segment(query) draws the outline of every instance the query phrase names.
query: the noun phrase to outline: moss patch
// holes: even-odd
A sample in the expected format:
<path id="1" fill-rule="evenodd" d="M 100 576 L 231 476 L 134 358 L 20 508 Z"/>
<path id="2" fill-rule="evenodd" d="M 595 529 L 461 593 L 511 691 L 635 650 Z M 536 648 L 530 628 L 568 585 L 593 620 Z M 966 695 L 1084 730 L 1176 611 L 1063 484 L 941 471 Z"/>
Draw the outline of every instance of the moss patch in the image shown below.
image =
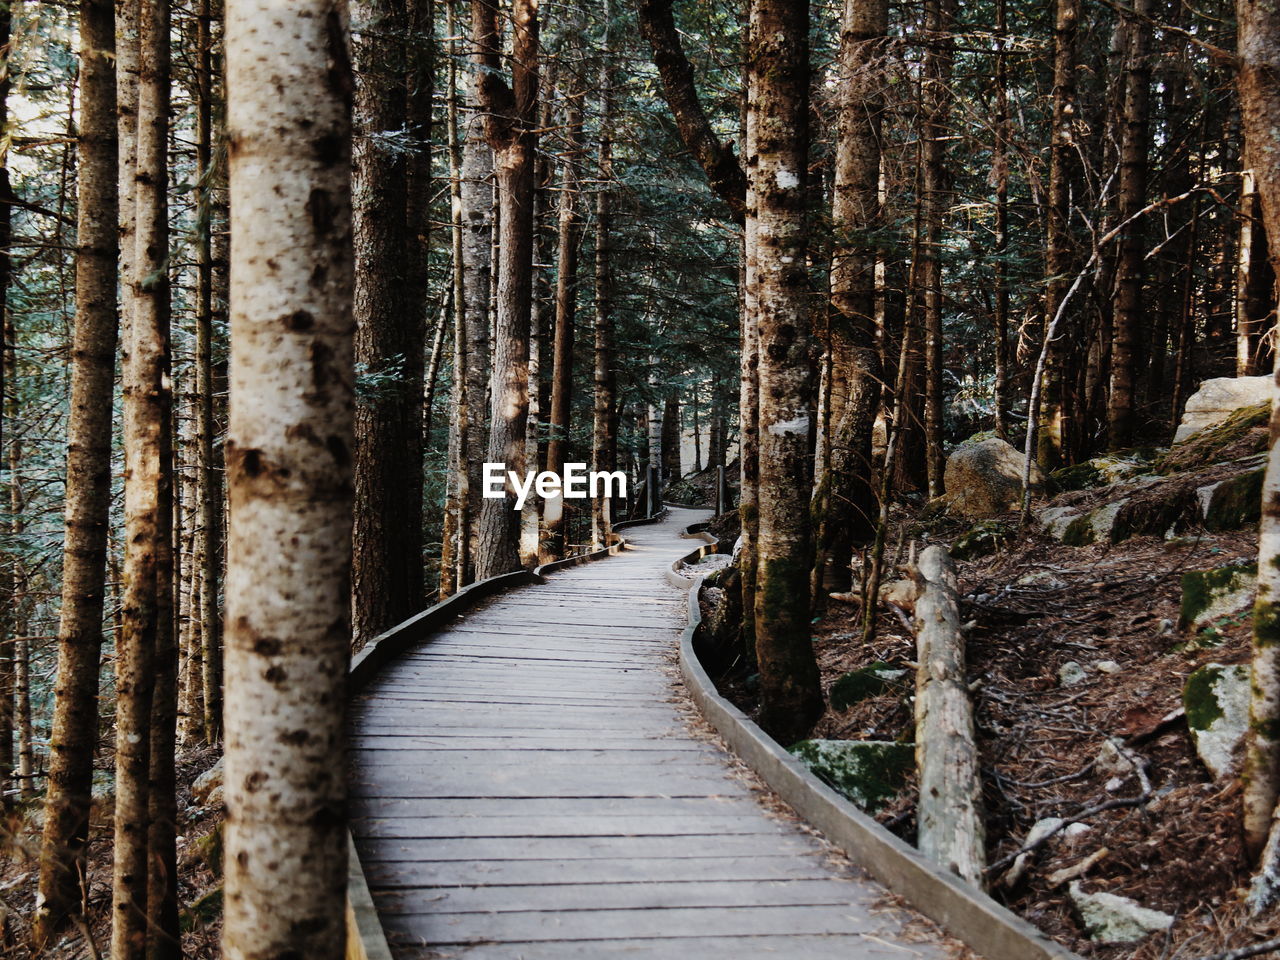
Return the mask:
<path id="1" fill-rule="evenodd" d="M 1204 506 L 1204 526 L 1211 531 L 1223 531 L 1236 529 L 1260 520 L 1261 496 L 1265 469 L 1259 468 L 1221 482 L 1213 487 Z"/>
<path id="2" fill-rule="evenodd" d="M 964 533 L 952 544 L 951 553 L 955 559 L 964 560 L 974 559 L 992 554 L 1000 550 L 1016 533 L 1015 528 L 1009 524 L 998 521 L 985 521 L 977 524 Z"/>
<path id="3" fill-rule="evenodd" d="M 832 708 L 838 710 L 844 710 L 864 700 L 890 692 L 906 690 L 905 684 L 901 680 L 906 671 L 893 668 L 888 664 L 878 661 L 858 670 L 844 674 L 831 687 L 829 700 Z"/>
<path id="4" fill-rule="evenodd" d="M 1206 730 L 1217 720 L 1225 716 L 1214 691 L 1214 687 L 1221 676 L 1223 668 L 1216 664 L 1210 664 L 1195 671 L 1190 675 L 1184 688 L 1183 699 L 1188 724 L 1192 729 L 1201 731 Z"/>
<path id="5" fill-rule="evenodd" d="M 206 927 L 222 915 L 222 887 L 215 887 L 202 897 L 183 908 L 178 924 L 183 933 L 189 933 L 202 927 Z"/>
<path id="6" fill-rule="evenodd" d="M 1246 592 L 1252 592 L 1257 570 L 1256 564 L 1242 564 L 1207 570 L 1185 572 L 1182 576 L 1181 620 L 1184 625 L 1198 626 L 1241 609 L 1239 598 Z M 1243 602 L 1248 606 L 1247 596 Z"/>
<path id="7" fill-rule="evenodd" d="M 1166 474 L 1185 471 L 1218 462 L 1233 460 L 1265 451 L 1268 443 L 1268 425 L 1270 417 L 1270 402 L 1263 402 L 1255 405 L 1238 409 L 1222 423 L 1198 432 L 1180 443 L 1175 444 L 1156 466 L 1158 471 Z"/>
<path id="8" fill-rule="evenodd" d="M 806 740 L 794 745 L 789 750 L 821 779 L 868 813 L 875 813 L 899 793 L 914 768 L 914 745 L 884 741 Z"/>

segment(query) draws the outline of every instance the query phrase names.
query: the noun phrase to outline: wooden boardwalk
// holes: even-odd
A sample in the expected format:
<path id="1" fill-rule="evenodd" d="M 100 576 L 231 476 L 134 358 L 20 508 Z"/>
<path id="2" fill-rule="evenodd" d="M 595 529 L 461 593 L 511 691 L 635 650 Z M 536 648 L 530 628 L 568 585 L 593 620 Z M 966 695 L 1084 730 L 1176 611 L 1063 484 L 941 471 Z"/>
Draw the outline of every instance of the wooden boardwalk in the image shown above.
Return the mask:
<path id="1" fill-rule="evenodd" d="M 672 664 L 685 621 L 686 597 L 665 582 L 662 571 L 693 546 L 678 533 L 704 515 L 675 508 L 664 522 L 627 530 L 630 548 L 619 556 L 555 573 L 550 583 L 506 593 L 460 617 L 454 626 L 391 664 L 352 705 L 353 833 L 376 905 L 396 957 L 486 960 L 580 960 L 584 958 L 856 960 L 947 956 L 927 938 L 903 930 L 904 913 L 884 907 L 881 889 L 832 854 L 830 847 L 785 817 L 771 813 L 725 751 L 693 725 Z"/>

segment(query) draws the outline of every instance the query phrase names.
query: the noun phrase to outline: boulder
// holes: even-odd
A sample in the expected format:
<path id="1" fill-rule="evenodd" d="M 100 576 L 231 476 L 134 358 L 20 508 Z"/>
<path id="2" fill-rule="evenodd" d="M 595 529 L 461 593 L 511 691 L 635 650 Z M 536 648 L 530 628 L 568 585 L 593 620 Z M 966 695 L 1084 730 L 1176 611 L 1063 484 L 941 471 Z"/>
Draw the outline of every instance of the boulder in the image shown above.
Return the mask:
<path id="1" fill-rule="evenodd" d="M 1183 699 L 1188 727 L 1200 759 L 1215 778 L 1220 780 L 1238 773 L 1242 759 L 1248 723 L 1250 694 L 1250 668 L 1246 665 L 1225 665 L 1210 662 L 1190 674 L 1184 687 Z"/>
<path id="2" fill-rule="evenodd" d="M 1265 468 L 1260 467 L 1217 482 L 1198 487 L 1196 493 L 1205 528 L 1212 531 L 1226 531 L 1257 523 L 1260 519 L 1262 490 Z"/>
<path id="3" fill-rule="evenodd" d="M 197 803 L 203 806 L 215 806 L 222 803 L 224 776 L 223 759 L 219 758 L 216 763 L 193 781 L 192 786 L 192 796 Z"/>
<path id="4" fill-rule="evenodd" d="M 966 441 L 958 446 L 947 459 L 944 480 L 948 506 L 958 514 L 976 519 L 993 518 L 1014 509 L 1020 504 L 1025 459 L 1022 453 L 1003 440 L 993 437 L 987 439 Z M 1033 463 L 1031 477 L 1032 486 L 1041 486 L 1044 477 Z"/>
<path id="5" fill-rule="evenodd" d="M 1252 607 L 1256 590 L 1256 564 L 1237 564 L 1213 569 L 1183 572 L 1181 583 L 1181 619 L 1183 625 L 1195 629 L 1211 625 L 1222 618 L 1243 613 Z"/>
<path id="6" fill-rule="evenodd" d="M 1099 488 L 1128 480 L 1153 472 L 1155 455 L 1159 452 L 1152 448 L 1141 448 L 1135 450 L 1101 456 L 1053 471 L 1049 476 L 1053 487 L 1060 491 L 1068 491 Z"/>
<path id="7" fill-rule="evenodd" d="M 875 813 L 895 797 L 904 786 L 915 765 L 915 745 L 888 741 L 804 740 L 791 747 L 790 751 L 821 779 L 866 812 Z"/>
<path id="8" fill-rule="evenodd" d="M 1221 424 L 1239 409 L 1271 401 L 1273 377 L 1269 374 L 1253 377 L 1216 378 L 1204 381 L 1197 392 L 1188 399 L 1174 439 L 1175 443 L 1183 442 L 1198 432 Z"/>
<path id="9" fill-rule="evenodd" d="M 1110 943 L 1138 941 L 1152 933 L 1166 930 L 1174 923 L 1174 916 L 1147 908 L 1128 898 L 1104 892 L 1086 893 L 1079 882 L 1073 882 L 1069 888 L 1070 896 L 1089 937 L 1096 942 Z"/>
<path id="10" fill-rule="evenodd" d="M 1014 525 L 999 521 L 988 520 L 979 522 L 968 530 L 952 544 L 950 552 L 954 560 L 972 560 L 992 554 L 998 551 L 1008 542 L 1016 537 L 1017 531 Z"/>
<path id="11" fill-rule="evenodd" d="M 829 699 L 832 708 L 836 710 L 844 710 L 864 700 L 889 692 L 905 692 L 910 684 L 901 680 L 908 672 L 904 669 L 894 668 L 884 662 L 875 662 L 867 666 L 843 675 L 835 681 L 830 690 Z"/>

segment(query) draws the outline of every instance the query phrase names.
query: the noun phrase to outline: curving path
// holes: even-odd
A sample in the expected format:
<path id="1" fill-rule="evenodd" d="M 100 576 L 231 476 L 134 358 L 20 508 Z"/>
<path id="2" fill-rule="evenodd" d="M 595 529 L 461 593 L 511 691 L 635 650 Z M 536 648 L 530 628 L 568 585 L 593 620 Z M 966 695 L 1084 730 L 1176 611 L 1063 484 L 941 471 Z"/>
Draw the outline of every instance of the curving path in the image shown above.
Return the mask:
<path id="1" fill-rule="evenodd" d="M 455 624 L 386 668 L 352 705 L 353 835 L 382 922 L 396 957 L 488 960 L 573 960 L 577 958 L 859 960 L 947 956 L 921 928 L 902 929 L 906 915 L 885 905 L 882 891 L 769 801 L 693 718 L 671 666 L 686 619 L 686 596 L 668 585 L 662 572 L 692 548 L 679 532 L 706 513 L 673 508 L 663 522 L 627 530 L 628 549 L 617 557 L 556 572 L 548 584 L 510 591 L 459 617 Z"/>

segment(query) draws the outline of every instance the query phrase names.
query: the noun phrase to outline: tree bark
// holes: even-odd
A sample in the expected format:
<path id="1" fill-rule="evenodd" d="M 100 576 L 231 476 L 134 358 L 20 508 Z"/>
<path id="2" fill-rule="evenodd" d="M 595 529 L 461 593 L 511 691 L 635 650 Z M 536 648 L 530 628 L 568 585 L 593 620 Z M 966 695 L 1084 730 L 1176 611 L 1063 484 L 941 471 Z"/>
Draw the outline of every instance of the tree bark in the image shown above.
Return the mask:
<path id="1" fill-rule="evenodd" d="M 965 644 L 960 621 L 956 570 L 945 548 L 932 545 L 921 554 L 916 569 L 918 589 L 915 612 L 918 654 L 915 706 L 916 728 L 916 764 L 919 772 L 918 847 L 925 856 L 974 885 L 981 887 L 985 865 L 985 831 L 983 823 L 980 767 L 965 665 Z"/>
<path id="2" fill-rule="evenodd" d="M 418 235 L 426 225 L 410 221 L 409 171 L 422 163 L 419 145 L 399 143 L 408 122 L 406 70 L 410 58 L 406 0 L 362 0 L 356 9 L 361 20 L 353 53 L 357 72 L 353 190 L 356 263 L 356 363 L 377 381 L 356 407 L 356 505 L 353 565 L 353 622 L 355 647 L 420 610 L 424 593 L 422 555 L 422 391 L 425 334 L 424 305 L 413 300 L 414 275 L 423 267 L 410 259 L 410 243 L 417 253 Z"/>
<path id="3" fill-rule="evenodd" d="M 572 388 L 575 311 L 577 291 L 578 253 L 582 226 L 578 208 L 579 181 L 577 169 L 582 160 L 582 139 L 583 117 L 581 102 L 585 93 L 575 81 L 569 90 L 564 121 L 566 144 L 560 163 L 561 175 L 558 217 L 558 242 L 555 304 L 554 348 L 548 442 L 545 470 L 561 475 L 568 454 Z M 544 562 L 564 557 L 567 545 L 567 512 L 564 496 L 556 495 L 546 499 L 543 505 L 545 531 Z"/>
<path id="4" fill-rule="evenodd" d="M 754 117 L 755 134 L 749 152 L 749 207 L 755 215 L 754 243 L 758 292 L 755 306 L 759 343 L 759 381 L 758 530 L 755 611 L 755 644 L 760 675 L 761 727 L 786 745 L 806 735 L 824 708 L 810 634 L 809 574 L 812 558 L 808 511 L 812 472 L 809 449 L 814 392 L 807 282 L 805 197 L 808 138 L 808 2 L 789 0 L 752 0 L 748 68 L 751 93 L 748 110 Z"/>
<path id="5" fill-rule="evenodd" d="M 1010 357 L 1009 330 L 1010 296 L 1007 261 L 1009 240 L 1008 212 L 1009 162 L 1010 133 L 1008 64 L 1006 55 L 1007 37 L 1007 0 L 997 0 L 996 20 L 995 125 L 993 152 L 993 175 L 995 179 L 995 223 L 994 308 L 993 312 L 995 341 L 994 356 L 994 429 L 997 437 L 1008 440 L 1009 435 L 1010 379 Z"/>
<path id="6" fill-rule="evenodd" d="M 943 451 L 944 410 L 943 298 L 941 253 L 944 222 L 949 206 L 946 142 L 954 43 L 950 33 L 956 0 L 925 0 L 925 35 L 926 47 L 922 96 L 925 113 L 922 135 L 923 139 L 924 239 L 922 246 L 924 261 L 922 271 L 925 345 L 925 438 L 928 493 L 931 499 L 942 495 L 945 458 Z"/>
<path id="7" fill-rule="evenodd" d="M 831 273 L 830 357 L 832 390 L 843 385 L 843 396 L 833 397 L 833 422 L 828 432 L 828 476 L 819 478 L 816 487 L 820 507 L 815 568 L 815 602 L 828 592 L 850 589 L 852 545 L 873 535 L 875 509 L 871 457 L 872 426 L 879 406 L 881 369 L 877 343 L 876 294 L 877 230 L 880 216 L 879 184 L 883 76 L 888 14 L 887 0 L 846 0 L 841 30 L 839 112 L 832 218 L 835 237 Z"/>
<path id="8" fill-rule="evenodd" d="M 1276 900 L 1280 890 L 1280 828 L 1274 818 L 1280 787 L 1280 469 L 1280 404 L 1274 401 L 1280 389 L 1280 363 L 1277 363 L 1270 427 L 1270 450 L 1263 483 L 1257 593 L 1254 611 L 1250 720 L 1243 778 L 1244 837 L 1247 851 L 1253 856 L 1263 855 L 1250 898 L 1255 911 Z M 1237 0 L 1239 74 L 1237 78 L 1247 153 L 1256 181 L 1264 226 L 1271 236 L 1280 236 L 1280 72 L 1280 9 L 1265 0 Z"/>
<path id="9" fill-rule="evenodd" d="M 286 956 L 333 960 L 343 957 L 347 843 L 344 744 L 345 682 L 350 641 L 353 420 L 353 275 L 350 155 L 352 78 L 346 43 L 346 9 L 342 0 L 298 0 L 286 6 L 259 0 L 228 0 L 226 33 L 232 222 L 231 415 L 226 451 L 230 503 L 227 630 L 225 919 L 221 946 L 227 960 L 264 960 Z"/>
<path id="10" fill-rule="evenodd" d="M 1263 339 L 1266 333 L 1265 324 L 1275 308 L 1275 273 L 1271 266 L 1267 232 L 1263 225 L 1253 171 L 1247 167 L 1242 173 L 1240 205 L 1240 228 L 1238 244 L 1236 321 L 1237 341 L 1236 376 L 1254 376 L 1263 366 Z"/>
<path id="11" fill-rule="evenodd" d="M 466 387 L 468 371 L 466 324 L 467 305 L 464 279 L 462 181 L 462 150 L 459 127 L 460 105 L 457 64 L 458 54 L 455 30 L 454 4 L 448 1 L 445 5 L 448 42 L 446 108 L 446 135 L 449 169 L 452 274 L 450 291 L 453 302 L 453 369 L 450 400 L 453 408 L 449 424 L 448 447 L 448 475 L 443 526 L 438 599 L 442 600 L 454 594 L 461 585 L 467 554 L 467 506 L 469 483 L 469 470 L 465 455 L 470 416 Z"/>
<path id="12" fill-rule="evenodd" d="M 613 343 L 611 235 L 613 178 L 612 145 L 614 104 L 613 89 L 613 9 L 611 0 L 603 0 L 602 16 L 605 22 L 599 69 L 600 108 L 600 129 L 597 150 L 598 185 L 595 200 L 594 301 L 592 470 L 612 472 L 617 467 L 616 412 Z M 612 498 L 599 497 L 592 500 L 592 543 L 595 550 L 606 546 L 611 538 L 615 507 Z"/>
<path id="13" fill-rule="evenodd" d="M 462 251 L 462 276 L 467 354 L 465 381 L 467 428 L 462 449 L 468 477 L 464 516 L 459 535 L 466 543 L 465 553 L 460 562 L 459 586 L 473 582 L 479 547 L 479 521 L 482 505 L 481 469 L 486 456 L 491 362 L 490 333 L 492 318 L 491 302 L 494 279 L 492 274 L 493 206 L 493 151 L 484 138 L 482 113 L 477 103 L 480 68 L 474 65 L 469 77 L 470 106 L 464 117 L 465 136 L 462 151 L 461 215 L 463 224 Z"/>
<path id="14" fill-rule="evenodd" d="M 1046 263 L 1047 280 L 1042 336 L 1049 337 L 1049 329 L 1069 286 L 1073 257 L 1070 231 L 1071 209 L 1071 191 L 1076 163 L 1076 42 L 1081 0 L 1057 0 L 1055 14 L 1053 112 L 1050 152 L 1050 177 L 1047 206 L 1048 221 Z M 1042 390 L 1044 399 L 1039 416 L 1037 458 L 1042 469 L 1048 472 L 1062 465 L 1065 454 L 1066 434 L 1065 358 L 1068 346 L 1064 329 L 1048 344 Z"/>
<path id="15" fill-rule="evenodd" d="M 87 840 L 93 758 L 98 738 L 98 701 L 110 498 L 113 385 L 118 329 L 116 291 L 118 272 L 118 173 L 116 107 L 116 26 L 113 0 L 82 0 L 80 8 L 80 110 L 77 182 L 76 315 L 72 346 L 71 393 L 68 426 L 62 596 L 44 824 L 41 843 L 38 905 L 33 921 L 33 941 L 37 953 L 49 943 L 79 904 L 78 884 Z"/>
<path id="16" fill-rule="evenodd" d="M 1110 391 L 1108 410 L 1108 445 L 1112 450 L 1132 445 L 1136 421 L 1135 400 L 1145 315 L 1142 299 L 1144 272 L 1143 220 L 1139 218 L 1126 227 L 1120 238 L 1120 254 L 1117 267 Z M 1124 224 L 1145 206 L 1149 142 L 1148 113 L 1151 72 L 1149 57 L 1150 26 L 1146 19 L 1149 15 L 1152 0 L 1135 0 L 1135 14 L 1126 27 L 1125 62 L 1125 86 L 1121 142 L 1118 220 Z"/>
<path id="17" fill-rule="evenodd" d="M 491 380 L 490 429 L 485 461 L 506 463 L 506 470 L 523 475 L 526 465 L 526 424 L 529 392 L 528 351 L 532 289 L 533 194 L 538 84 L 538 24 L 536 0 L 515 0 L 511 14 L 513 26 L 512 84 L 508 86 L 498 73 L 501 63 L 497 13 L 493 0 L 472 0 L 473 39 L 477 53 L 479 107 L 485 116 L 486 138 L 494 150 L 499 202 L 500 253 L 497 306 L 493 334 L 494 351 Z M 521 568 L 518 550 L 519 517 L 508 498 L 483 499 L 480 516 L 480 540 L 476 555 L 476 578 L 483 579 Z"/>

